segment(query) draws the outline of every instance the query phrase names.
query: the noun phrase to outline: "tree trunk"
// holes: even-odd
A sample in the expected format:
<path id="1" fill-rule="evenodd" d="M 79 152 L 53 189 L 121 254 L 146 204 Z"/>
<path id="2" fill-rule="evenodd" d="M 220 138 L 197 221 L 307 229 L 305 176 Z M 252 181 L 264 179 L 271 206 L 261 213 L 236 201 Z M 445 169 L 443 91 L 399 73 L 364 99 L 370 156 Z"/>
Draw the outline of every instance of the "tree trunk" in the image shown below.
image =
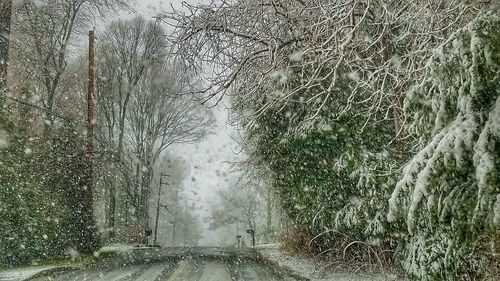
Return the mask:
<path id="1" fill-rule="evenodd" d="M 112 243 L 115 237 L 115 225 L 116 195 L 116 181 L 113 176 L 113 180 L 111 182 L 109 198 L 110 198 L 109 213 L 109 225 L 108 225 L 110 228 L 109 237 L 110 240 Z"/>
<path id="2" fill-rule="evenodd" d="M 172 224 L 171 242 L 171 247 L 175 246 L 175 233 L 177 220 L 178 212 L 177 210 L 174 215 L 173 221 Z"/>
<path id="3" fill-rule="evenodd" d="M 267 223 L 266 224 L 266 243 L 269 243 L 272 235 L 272 195 L 270 191 L 268 193 L 266 205 L 267 218 L 266 219 Z"/>
<path id="4" fill-rule="evenodd" d="M 396 95 L 394 102 L 393 114 L 395 130 L 395 138 L 396 136 L 395 145 L 395 149 L 398 156 L 401 157 L 403 156 L 404 148 L 404 134 L 405 136 L 404 127 L 404 113 L 402 107 L 402 99 L 403 99 L 402 95 L 399 91 Z"/>
<path id="5" fill-rule="evenodd" d="M 51 113 L 52 113 L 53 109 L 55 93 L 55 87 L 50 86 L 52 85 L 47 85 L 47 90 L 48 94 L 46 108 L 47 112 L 45 117 L 43 121 L 44 126 L 44 130 L 43 133 L 45 136 L 49 136 L 54 119 Z"/>

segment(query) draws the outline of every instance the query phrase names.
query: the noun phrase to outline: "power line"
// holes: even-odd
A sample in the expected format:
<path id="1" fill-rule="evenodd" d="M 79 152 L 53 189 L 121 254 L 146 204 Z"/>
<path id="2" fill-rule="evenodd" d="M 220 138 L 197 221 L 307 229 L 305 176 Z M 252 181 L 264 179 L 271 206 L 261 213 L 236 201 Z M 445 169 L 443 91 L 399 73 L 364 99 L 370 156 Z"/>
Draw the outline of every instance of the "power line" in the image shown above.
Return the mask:
<path id="1" fill-rule="evenodd" d="M 47 109 L 41 107 L 37 105 L 29 103 L 25 101 L 20 100 L 16 98 L 8 96 L 6 96 L 4 97 L 20 104 L 42 111 L 45 113 L 50 115 L 67 121 L 81 123 L 80 125 L 84 126 L 83 122 L 73 118 L 66 117 L 54 112 Z"/>

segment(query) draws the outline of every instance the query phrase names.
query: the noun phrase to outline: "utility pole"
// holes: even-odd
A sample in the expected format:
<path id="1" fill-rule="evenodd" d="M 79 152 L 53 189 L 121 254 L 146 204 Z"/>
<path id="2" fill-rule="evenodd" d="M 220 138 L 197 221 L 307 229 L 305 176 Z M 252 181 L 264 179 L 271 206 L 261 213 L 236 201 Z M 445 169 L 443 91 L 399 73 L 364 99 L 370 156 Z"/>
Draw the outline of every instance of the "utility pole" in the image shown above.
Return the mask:
<path id="1" fill-rule="evenodd" d="M 93 130 L 95 121 L 94 118 L 94 106 L 95 78 L 95 38 L 94 31 L 90 30 L 88 35 L 89 37 L 89 41 L 88 82 L 87 105 L 87 145 L 86 150 L 87 165 L 86 186 L 84 190 L 83 206 L 82 215 L 84 216 L 83 220 L 84 224 L 84 246 L 88 252 L 93 252 L 97 247 L 96 227 L 95 226 L 93 214 L 93 154 L 94 146 L 93 142 L 94 134 Z"/>
<path id="2" fill-rule="evenodd" d="M 184 223 L 184 233 L 188 234 L 187 233 L 188 229 L 188 202 L 185 198 L 185 206 Z M 185 234 L 184 236 L 184 246 L 188 245 L 187 244 L 187 238 Z"/>
<path id="3" fill-rule="evenodd" d="M 88 72 L 88 82 L 87 105 L 87 154 L 88 160 L 87 181 L 87 200 L 92 200 L 93 174 L 93 167 L 92 163 L 93 153 L 94 145 L 93 147 L 94 125 L 94 105 L 95 83 L 95 38 L 94 31 L 90 30 L 89 33 L 89 61 L 88 63 L 89 67 Z"/>
<path id="4" fill-rule="evenodd" d="M 157 246 L 158 227 L 160 207 L 161 189 L 163 184 L 164 185 L 168 186 L 171 185 L 167 182 L 164 182 L 162 181 L 164 177 L 169 177 L 171 176 L 167 174 L 163 174 L 163 171 L 160 175 L 160 181 L 158 185 L 158 189 L 157 208 L 155 224 L 155 232 L 154 236 L 153 245 Z"/>
<path id="5" fill-rule="evenodd" d="M 2 94 L 1 92 L 6 85 L 7 75 L 7 71 L 9 51 L 10 31 L 11 20 L 12 0 L 5 0 L 0 6 L 0 94 Z M 2 99 L 4 95 L 0 95 L 0 99 Z M 2 100 L 0 100 L 0 105 L 1 107 Z"/>

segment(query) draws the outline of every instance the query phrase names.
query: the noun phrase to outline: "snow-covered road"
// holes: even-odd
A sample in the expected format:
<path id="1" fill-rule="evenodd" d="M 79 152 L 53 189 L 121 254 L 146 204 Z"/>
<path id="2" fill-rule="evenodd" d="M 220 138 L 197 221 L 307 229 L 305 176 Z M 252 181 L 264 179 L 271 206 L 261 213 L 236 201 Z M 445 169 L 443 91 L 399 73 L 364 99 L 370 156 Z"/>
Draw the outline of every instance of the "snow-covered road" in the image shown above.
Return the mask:
<path id="1" fill-rule="evenodd" d="M 116 259 L 104 260 L 93 265 L 68 271 L 57 272 L 53 268 L 49 274 L 32 276 L 39 271 L 28 274 L 16 276 L 13 271 L 5 275 L 0 281 L 19 281 L 23 280 L 38 281 L 94 281 L 98 280 L 107 281 L 182 281 L 293 281 L 298 280 L 255 259 L 251 256 L 233 255 L 225 254 L 218 249 L 202 252 L 203 256 L 194 254 L 195 250 L 191 250 L 190 254 L 177 256 L 159 255 L 156 259 L 146 255 L 137 255 L 132 258 L 128 257 L 121 257 Z M 23 271 L 18 269 L 17 273 Z M 206 255 L 209 251 L 211 255 Z"/>
<path id="2" fill-rule="evenodd" d="M 288 281 L 297 280 L 290 277 L 283 276 L 274 272 L 269 268 L 264 267 L 251 262 L 243 262 L 238 265 L 231 262 L 217 261 L 193 260 L 184 260 L 176 263 L 160 263 L 136 265 L 131 265 L 115 268 L 84 269 L 71 272 L 29 279 L 36 281 L 50 280 L 59 281 L 81 281 L 85 280 L 92 281 L 96 280 L 109 281 L 157 281 L 161 280 L 168 281 L 232 281 L 236 280 L 253 281 Z M 3 279 L 6 280 L 24 280 L 22 279 Z"/>

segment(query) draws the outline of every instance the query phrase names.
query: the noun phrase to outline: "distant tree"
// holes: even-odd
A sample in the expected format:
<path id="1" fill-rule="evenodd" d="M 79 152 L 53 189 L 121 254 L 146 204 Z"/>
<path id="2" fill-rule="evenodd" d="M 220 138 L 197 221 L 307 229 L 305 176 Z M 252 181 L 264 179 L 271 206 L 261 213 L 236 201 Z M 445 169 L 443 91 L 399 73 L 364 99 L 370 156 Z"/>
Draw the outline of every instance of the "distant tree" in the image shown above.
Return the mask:
<path id="1" fill-rule="evenodd" d="M 260 229 L 261 225 L 260 220 L 264 217 L 260 214 L 262 205 L 259 197 L 255 195 L 255 191 L 248 188 L 231 188 L 231 189 L 218 192 L 220 204 L 212 206 L 211 215 L 212 219 L 211 228 L 216 229 L 225 226 L 239 224 L 243 232 L 247 229 L 254 229 L 257 236 L 262 237 L 264 236 Z"/>
<path id="2" fill-rule="evenodd" d="M 168 62 L 167 43 L 162 27 L 153 22 L 138 17 L 131 20 L 114 22 L 109 25 L 98 48 L 100 62 L 97 90 L 98 109 L 99 135 L 103 149 L 108 151 L 108 161 L 114 163 L 125 177 L 132 177 L 128 185 L 124 185 L 124 192 L 131 195 L 131 203 L 137 211 L 135 216 L 148 227 L 149 221 L 148 205 L 154 168 L 162 152 L 173 144 L 200 141 L 208 132 L 212 116 L 189 96 L 178 94 L 182 85 L 173 77 L 174 67 Z M 110 191 L 109 224 L 113 229 L 117 194 L 116 188 L 117 180 L 111 177 L 106 185 Z"/>
<path id="3" fill-rule="evenodd" d="M 186 198 L 187 191 L 184 189 L 183 180 L 189 173 L 188 167 L 186 163 L 181 157 L 167 153 L 163 153 L 158 163 L 155 167 L 154 172 L 155 177 L 151 189 L 151 200 L 156 203 L 148 207 L 151 214 L 156 214 L 157 208 L 156 202 L 160 193 L 160 203 L 158 233 L 158 244 L 166 246 L 196 246 L 202 235 L 202 227 L 201 222 L 195 214 L 197 202 Z M 162 183 L 169 183 L 160 187 L 158 185 L 161 172 L 169 176 L 163 178 Z M 154 216 L 150 220 L 152 221 L 156 220 Z M 158 194 L 158 188 L 162 189 Z M 155 225 L 152 225 L 153 230 Z"/>
<path id="4" fill-rule="evenodd" d="M 127 157 L 125 147 L 126 124 L 130 105 L 133 99 L 133 94 L 138 91 L 137 86 L 147 72 L 149 67 L 166 64 L 166 51 L 167 45 L 161 28 L 151 22 L 147 22 L 144 18 L 137 17 L 127 21 L 119 20 L 111 23 L 104 33 L 97 47 L 97 54 L 99 62 L 97 71 L 98 77 L 96 93 L 97 107 L 97 119 L 99 123 L 97 135 L 100 145 L 107 152 L 104 159 L 108 164 L 117 168 L 110 176 L 105 178 L 106 189 L 109 190 L 109 206 L 108 223 L 113 230 L 115 223 L 116 197 L 120 195 L 117 189 L 117 183 L 116 173 L 120 173 L 128 179 L 127 183 L 132 184 L 131 174 L 136 173 L 136 166 L 129 166 L 130 161 L 139 157 L 137 155 L 131 159 Z M 125 185 L 127 189 L 131 190 L 136 187 Z M 114 231 L 110 231 L 111 237 Z"/>
<path id="5" fill-rule="evenodd" d="M 207 111 L 193 101 L 191 96 L 182 95 L 178 94 L 178 86 L 171 76 L 173 70 L 168 66 L 146 69 L 146 75 L 139 83 L 136 93 L 132 98 L 130 113 L 127 117 L 129 131 L 131 136 L 129 140 L 134 155 L 138 158 L 136 172 L 140 185 L 139 216 L 149 222 L 149 217 L 147 212 L 153 168 L 162 152 L 174 144 L 183 143 L 191 143 L 199 141 L 209 133 L 211 118 Z"/>
<path id="6" fill-rule="evenodd" d="M 277 195 L 271 184 L 273 177 L 273 171 L 267 167 L 260 166 L 255 163 L 251 163 L 248 161 L 240 161 L 235 168 L 235 172 L 239 173 L 240 177 L 236 185 L 237 190 L 242 189 L 247 189 L 253 192 L 260 200 L 261 207 L 265 213 L 265 225 L 261 227 L 263 230 L 263 236 L 267 243 L 268 243 L 275 239 L 277 235 L 278 222 L 282 219 L 278 217 L 279 204 Z M 246 143 L 240 143 L 240 146 L 244 149 L 250 150 L 256 148 L 251 148 L 250 144 Z"/>
<path id="7" fill-rule="evenodd" d="M 197 216 L 196 217 L 186 203 L 185 207 L 179 206 L 175 206 L 172 208 L 176 208 L 171 218 L 171 233 L 170 242 L 169 246 L 197 246 L 200 239 L 201 239 L 203 230 L 201 223 Z"/>

